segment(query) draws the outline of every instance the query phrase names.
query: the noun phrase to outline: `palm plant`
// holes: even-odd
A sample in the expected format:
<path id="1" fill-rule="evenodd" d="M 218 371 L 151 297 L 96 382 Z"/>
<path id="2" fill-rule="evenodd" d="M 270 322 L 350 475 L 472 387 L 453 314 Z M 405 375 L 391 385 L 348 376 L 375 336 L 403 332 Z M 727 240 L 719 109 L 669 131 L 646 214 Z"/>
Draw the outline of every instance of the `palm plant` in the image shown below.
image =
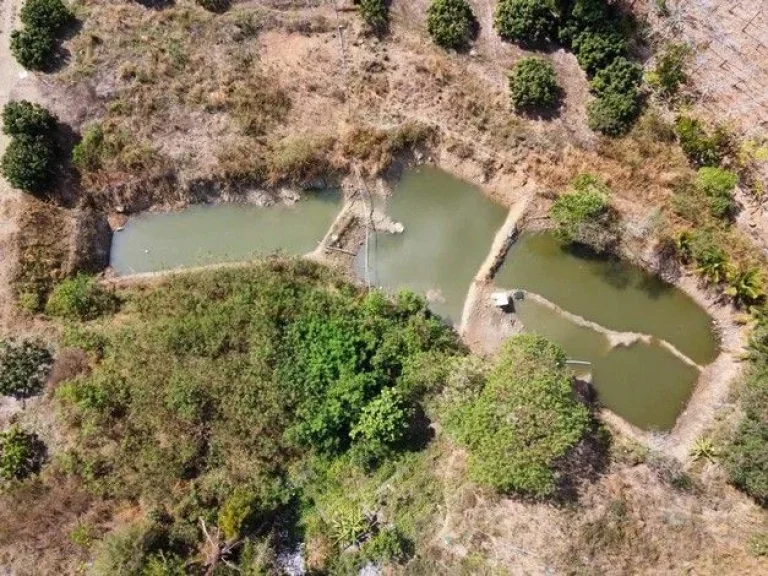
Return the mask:
<path id="1" fill-rule="evenodd" d="M 696 440 L 690 452 L 691 458 L 695 461 L 703 460 L 714 461 L 720 452 L 712 439 L 708 437 L 702 437 Z"/>
<path id="2" fill-rule="evenodd" d="M 754 304 L 761 300 L 765 297 L 763 276 L 760 270 L 754 267 L 748 268 L 740 268 L 729 272 L 727 276 L 728 286 L 725 290 L 725 294 L 731 297 L 737 306 L 748 305 Z"/>
<path id="3" fill-rule="evenodd" d="M 718 248 L 709 248 L 697 255 L 697 271 L 708 281 L 717 284 L 725 280 L 728 272 L 727 267 L 727 258 L 724 252 Z"/>

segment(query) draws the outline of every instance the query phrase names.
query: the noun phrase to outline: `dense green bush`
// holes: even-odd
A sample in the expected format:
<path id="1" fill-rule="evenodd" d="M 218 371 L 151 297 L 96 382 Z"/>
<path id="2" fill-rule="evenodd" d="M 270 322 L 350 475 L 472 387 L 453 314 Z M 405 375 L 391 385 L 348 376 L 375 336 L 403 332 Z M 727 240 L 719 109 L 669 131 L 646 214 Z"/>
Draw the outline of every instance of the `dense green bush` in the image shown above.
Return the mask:
<path id="1" fill-rule="evenodd" d="M 383 34 L 387 31 L 389 24 L 389 9 L 388 0 L 356 0 L 355 2 L 359 7 L 360 13 L 364 21 L 373 32 L 377 34 Z"/>
<path id="2" fill-rule="evenodd" d="M 12 139 L 0 163 L 0 167 L 3 175 L 11 185 L 24 191 L 32 193 L 40 193 L 44 191 L 52 179 L 55 160 L 55 153 L 51 143 L 46 137 L 38 137 L 32 138 L 23 137 Z"/>
<path id="3" fill-rule="evenodd" d="M 613 93 L 636 94 L 638 86 L 642 83 L 643 70 L 640 65 L 633 63 L 623 57 L 619 57 L 614 60 L 606 67 L 598 71 L 590 83 L 590 90 L 598 97 Z"/>
<path id="4" fill-rule="evenodd" d="M 89 275 L 79 274 L 73 278 L 66 279 L 56 286 L 49 297 L 46 307 L 46 314 L 72 320 L 78 320 L 82 321 L 91 320 L 115 311 L 119 303 L 116 297 L 105 289 Z"/>
<path id="5" fill-rule="evenodd" d="M 28 192 L 37 193 L 44 191 L 53 174 L 55 159 L 55 148 L 50 134 L 55 128 L 57 120 L 49 111 L 39 105 L 24 101 L 14 101 L 6 104 L 3 110 L 3 132 L 12 138 L 0 163 L 0 169 L 4 177 L 15 187 Z"/>
<path id="6" fill-rule="evenodd" d="M 16 59 L 27 69 L 43 71 L 49 68 L 52 64 L 56 46 L 56 36 L 61 30 L 73 17 L 61 0 L 30 0 L 25 2 L 20 14 L 21 21 L 24 25 L 23 29 L 13 31 L 11 35 L 11 51 Z"/>
<path id="7" fill-rule="evenodd" d="M 408 403 L 398 389 L 392 388 L 386 388 L 364 407 L 358 421 L 350 432 L 350 437 L 359 447 L 358 454 L 364 464 L 369 465 L 378 462 L 404 441 L 409 430 L 413 416 L 413 409 Z"/>
<path id="8" fill-rule="evenodd" d="M 38 471 L 44 459 L 45 447 L 35 434 L 27 432 L 15 425 L 0 433 L 0 478 L 7 481 L 12 480 L 21 480 Z"/>
<path id="9" fill-rule="evenodd" d="M 746 306 L 750 306 L 764 301 L 766 296 L 764 278 L 761 269 L 754 267 L 746 267 L 744 268 L 736 268 L 728 270 L 727 275 L 727 286 L 723 293 L 729 296 L 737 307 Z"/>
<path id="10" fill-rule="evenodd" d="M 11 396 L 18 398 L 27 398 L 40 392 L 50 370 L 53 360 L 50 351 L 45 347 L 30 341 L 13 342 L 0 340 L 0 395 Z"/>
<path id="11" fill-rule="evenodd" d="M 499 36 L 506 40 L 517 42 L 525 46 L 533 46 L 540 45 L 552 39 L 555 35 L 557 24 L 557 20 L 552 3 L 548 0 L 500 0 L 496 6 L 494 24 Z"/>
<path id="12" fill-rule="evenodd" d="M 476 397 L 467 402 L 447 405 L 445 418 L 446 428 L 470 453 L 469 469 L 473 480 L 503 492 L 511 492 L 538 497 L 552 496 L 557 490 L 557 463 L 584 438 L 590 428 L 591 418 L 587 407 L 575 399 L 572 387 L 572 377 L 565 365 L 566 354 L 556 345 L 537 335 L 527 334 L 514 337 L 506 342 L 485 385 Z"/>
<path id="13" fill-rule="evenodd" d="M 585 31 L 602 31 L 618 28 L 619 23 L 618 19 L 605 0 L 574 0 L 570 1 L 559 1 L 562 23 L 559 29 L 559 39 L 566 45 L 571 47 L 576 38 Z"/>
<path id="14" fill-rule="evenodd" d="M 56 128 L 57 118 L 45 108 L 37 104 L 22 100 L 23 101 L 12 101 L 5 105 L 2 115 L 3 123 L 3 132 L 12 137 L 32 137 L 47 136 Z"/>
<path id="15" fill-rule="evenodd" d="M 690 233 L 686 233 L 680 236 L 678 242 L 684 263 L 693 260 L 697 268 L 697 272 L 706 280 L 714 283 L 720 283 L 726 279 L 728 268 L 728 259 L 727 255 L 711 230 L 698 229 Z"/>
<path id="16" fill-rule="evenodd" d="M 596 32 L 586 31 L 580 34 L 574 39 L 572 46 L 580 66 L 589 74 L 593 74 L 606 67 L 616 59 L 626 54 L 627 44 L 621 33 L 614 30 Z"/>
<path id="17" fill-rule="evenodd" d="M 703 167 L 698 170 L 696 180 L 696 185 L 706 196 L 708 200 L 711 213 L 716 217 L 721 218 L 728 218 L 733 215 L 736 206 L 733 198 L 732 193 L 737 184 L 739 179 L 736 173 L 716 167 Z"/>
<path id="18" fill-rule="evenodd" d="M 529 57 L 520 60 L 510 75 L 509 79 L 512 103 L 516 110 L 531 111 L 539 109 L 551 109 L 557 102 L 559 91 L 553 66 L 547 61 L 541 58 Z"/>
<path id="19" fill-rule="evenodd" d="M 700 120 L 686 116 L 680 116 L 675 123 L 675 130 L 684 153 L 695 166 L 718 166 L 722 160 L 729 143 L 728 135 L 724 130 L 717 128 L 710 134 Z"/>
<path id="20" fill-rule="evenodd" d="M 691 55 L 691 49 L 687 44 L 673 43 L 665 47 L 656 57 L 656 65 L 648 76 L 648 83 L 665 98 L 672 98 L 677 95 L 681 86 L 687 81 L 686 69 Z"/>
<path id="21" fill-rule="evenodd" d="M 589 174 L 580 174 L 572 184 L 572 191 L 559 197 L 553 204 L 550 214 L 556 224 L 555 234 L 562 242 L 584 244 L 599 252 L 612 250 L 619 239 L 620 229 L 616 212 L 610 204 L 609 198 L 610 190 L 601 180 Z"/>
<path id="22" fill-rule="evenodd" d="M 630 93 L 610 92 L 591 101 L 587 108 L 587 117 L 589 128 L 609 136 L 620 136 L 629 131 L 642 109 L 637 95 Z"/>
<path id="23" fill-rule="evenodd" d="M 73 15 L 61 0 L 26 0 L 20 12 L 20 20 L 27 28 L 34 28 L 47 31 L 53 34 L 57 33 L 68 23 L 73 19 Z"/>
<path id="24" fill-rule="evenodd" d="M 427 11 L 427 25 L 428 31 L 435 43 L 447 49 L 464 49 L 468 47 L 474 34 L 475 18 L 470 5 L 464 0 L 433 0 Z"/>
<path id="25" fill-rule="evenodd" d="M 199 5 L 205 9 L 211 12 L 216 13 L 222 13 L 227 11 L 231 5 L 231 0 L 196 0 Z"/>

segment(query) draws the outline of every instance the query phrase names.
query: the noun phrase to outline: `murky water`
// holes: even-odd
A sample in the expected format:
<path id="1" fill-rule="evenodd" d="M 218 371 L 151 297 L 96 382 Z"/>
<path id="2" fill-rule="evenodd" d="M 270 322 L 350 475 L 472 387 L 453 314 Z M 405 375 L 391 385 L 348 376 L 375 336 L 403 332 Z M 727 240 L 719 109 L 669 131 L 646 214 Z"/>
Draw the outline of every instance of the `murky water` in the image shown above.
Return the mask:
<path id="1" fill-rule="evenodd" d="M 459 323 L 464 301 L 471 282 L 489 251 L 494 237 L 506 217 L 506 210 L 485 198 L 480 191 L 471 185 L 435 168 L 422 167 L 408 173 L 402 178 L 392 196 L 386 203 L 389 216 L 404 225 L 406 231 L 401 235 L 378 234 L 370 261 L 372 284 L 388 288 L 406 287 L 422 294 L 430 294 L 431 308 L 450 322 Z M 361 253 L 355 263 L 358 273 L 362 274 L 363 258 Z"/>
<path id="2" fill-rule="evenodd" d="M 562 346 L 570 359 L 591 362 L 589 369 L 600 403 L 638 427 L 646 429 L 668 430 L 673 426 L 678 415 L 684 408 L 698 377 L 699 372 L 696 368 L 686 363 L 655 341 L 650 344 L 638 342 L 629 346 L 611 347 L 606 336 L 594 330 L 579 325 L 537 302 L 528 299 L 514 302 L 517 312 L 526 329 L 536 332 L 556 342 Z M 580 366 L 574 366 L 577 373 L 587 369 Z"/>
<path id="3" fill-rule="evenodd" d="M 268 207 L 229 203 L 213 205 L 194 205 L 177 212 L 161 213 L 144 213 L 131 218 L 123 231 L 113 234 L 111 265 L 121 275 L 155 271 L 232 261 L 242 261 L 280 251 L 293 255 L 300 255 L 312 251 L 328 230 L 340 208 L 340 194 L 336 191 L 328 191 L 306 194 L 300 201 L 291 206 L 280 204 Z"/>
<path id="4" fill-rule="evenodd" d="M 668 341 L 697 363 L 703 365 L 713 360 L 718 353 L 718 343 L 710 316 L 684 292 L 639 268 L 621 260 L 596 257 L 585 252 L 577 252 L 563 248 L 551 234 L 525 234 L 515 243 L 496 277 L 496 283 L 506 288 L 522 288 L 539 294 L 568 311 L 616 331 L 645 333 Z"/>

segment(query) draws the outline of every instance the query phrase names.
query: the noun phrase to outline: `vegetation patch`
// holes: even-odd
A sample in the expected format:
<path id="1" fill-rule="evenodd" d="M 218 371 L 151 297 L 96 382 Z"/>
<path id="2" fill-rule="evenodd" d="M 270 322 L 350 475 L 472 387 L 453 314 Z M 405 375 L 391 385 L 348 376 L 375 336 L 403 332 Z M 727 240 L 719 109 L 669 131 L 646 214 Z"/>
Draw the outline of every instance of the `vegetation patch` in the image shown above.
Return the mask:
<path id="1" fill-rule="evenodd" d="M 3 132 L 12 138 L 0 162 L 0 168 L 4 177 L 16 188 L 36 194 L 44 193 L 52 178 L 56 156 L 55 146 L 51 136 L 57 124 L 56 118 L 47 110 L 41 106 L 27 101 L 15 101 L 7 103 L 3 110 Z"/>
<path id="2" fill-rule="evenodd" d="M 389 0 L 355 0 L 361 15 L 364 21 L 371 31 L 378 35 L 382 35 L 387 32 L 389 25 Z"/>
<path id="3" fill-rule="evenodd" d="M 23 479 L 39 471 L 45 457 L 45 446 L 35 434 L 24 431 L 18 425 L 14 425 L 0 433 L 0 479 L 6 482 Z"/>
<path id="4" fill-rule="evenodd" d="M 557 463 L 584 438 L 592 425 L 589 409 L 575 398 L 572 383 L 572 376 L 565 365 L 566 355 L 559 347 L 537 335 L 521 335 L 510 339 L 503 347 L 492 370 L 482 388 L 460 401 L 450 402 L 446 409 L 445 422 L 449 432 L 470 451 L 469 473 L 478 482 L 503 492 L 512 492 L 535 497 L 547 497 L 555 494 L 558 487 Z"/>
<path id="5" fill-rule="evenodd" d="M 14 341 L 0 340 L 0 395 L 13 397 L 19 399 L 27 398 L 40 393 L 49 373 L 53 363 L 51 352 L 45 347 L 37 343 L 25 340 L 18 342 Z"/>
<path id="6" fill-rule="evenodd" d="M 433 0 L 427 11 L 427 29 L 434 42 L 443 48 L 460 50 L 468 47 L 475 32 L 476 21 L 470 5 L 464 0 Z"/>
<path id="7" fill-rule="evenodd" d="M 555 234 L 562 242 L 583 244 L 599 252 L 609 251 L 615 248 L 621 236 L 620 222 L 617 211 L 612 207 L 609 200 L 610 190 L 606 184 L 593 175 L 584 173 L 577 177 L 572 184 L 572 191 L 559 197 L 552 206 L 550 213 L 556 224 Z"/>
<path id="8" fill-rule="evenodd" d="M 79 274 L 74 277 L 67 279 L 56 285 L 48 299 L 45 310 L 47 314 L 69 320 L 89 321 L 115 311 L 119 305 L 119 301 L 115 295 L 102 287 L 94 278 L 84 274 Z"/>
<path id="9" fill-rule="evenodd" d="M 546 60 L 536 57 L 522 58 L 516 65 L 509 78 L 512 103 L 516 110 L 525 111 L 545 110 L 551 109 L 556 105 L 560 91 L 553 66 Z"/>
<path id="10" fill-rule="evenodd" d="M 557 17 L 554 10 L 554 6 L 547 0 L 500 0 L 495 7 L 494 25 L 500 37 L 506 40 L 516 42 L 529 47 L 540 46 L 554 38 L 557 28 Z"/>
<path id="11" fill-rule="evenodd" d="M 64 27 L 75 18 L 61 0 L 26 0 L 20 12 L 20 19 L 24 27 L 20 30 L 14 30 L 11 34 L 11 51 L 19 63 L 27 69 L 39 71 L 47 71 L 53 66 L 58 37 Z"/>

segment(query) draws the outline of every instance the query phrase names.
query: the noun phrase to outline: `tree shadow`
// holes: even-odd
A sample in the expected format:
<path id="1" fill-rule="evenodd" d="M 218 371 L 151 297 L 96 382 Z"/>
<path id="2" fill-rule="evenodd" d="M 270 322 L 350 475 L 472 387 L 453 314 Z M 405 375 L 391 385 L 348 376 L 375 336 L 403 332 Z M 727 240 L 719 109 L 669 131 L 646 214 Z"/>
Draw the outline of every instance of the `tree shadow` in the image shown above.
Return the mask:
<path id="1" fill-rule="evenodd" d="M 175 6 L 175 0 L 135 0 L 137 4 L 139 4 L 144 7 L 148 9 L 155 10 L 161 10 Z"/>
<path id="2" fill-rule="evenodd" d="M 81 138 L 79 133 L 72 129 L 70 125 L 59 122 L 52 136 L 57 155 L 57 160 L 50 186 L 46 195 L 47 199 L 65 208 L 74 208 L 82 197 L 82 184 L 79 172 L 72 163 L 72 150 Z"/>

